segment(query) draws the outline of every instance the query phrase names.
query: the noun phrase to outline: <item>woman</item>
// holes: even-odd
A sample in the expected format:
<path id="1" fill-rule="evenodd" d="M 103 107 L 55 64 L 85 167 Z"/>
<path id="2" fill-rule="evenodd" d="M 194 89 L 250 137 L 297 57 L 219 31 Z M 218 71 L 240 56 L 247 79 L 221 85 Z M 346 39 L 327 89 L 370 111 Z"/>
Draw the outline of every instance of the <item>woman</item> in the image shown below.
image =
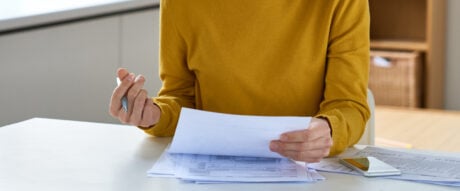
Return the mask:
<path id="1" fill-rule="evenodd" d="M 307 130 L 283 133 L 278 140 L 273 140 L 270 145 L 271 150 L 294 160 L 310 162 L 316 162 L 324 157 L 337 154 L 358 141 L 364 130 L 365 124 L 370 114 L 366 99 L 369 58 L 369 16 L 367 0 L 295 0 L 291 1 L 279 0 L 268 1 L 224 0 L 162 0 L 160 6 L 161 15 L 160 54 L 160 75 L 163 85 L 157 97 L 151 99 L 143 87 L 145 80 L 142 76 L 136 76 L 125 69 L 118 69 L 118 76 L 122 81 L 121 85 L 114 90 L 110 106 L 110 113 L 122 122 L 138 126 L 148 133 L 157 136 L 173 136 L 181 107 L 187 107 L 218 112 L 238 114 L 284 116 L 314 116 Z M 120 101 L 123 95 L 127 95 L 129 108 L 127 112 L 123 111 Z"/>

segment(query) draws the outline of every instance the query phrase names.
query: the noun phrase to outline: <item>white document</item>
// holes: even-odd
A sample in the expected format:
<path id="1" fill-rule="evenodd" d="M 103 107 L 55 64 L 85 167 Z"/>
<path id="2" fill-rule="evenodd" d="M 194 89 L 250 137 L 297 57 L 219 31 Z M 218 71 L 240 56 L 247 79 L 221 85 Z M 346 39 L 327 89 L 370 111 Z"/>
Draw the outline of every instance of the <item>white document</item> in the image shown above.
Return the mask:
<path id="1" fill-rule="evenodd" d="M 269 151 L 269 145 L 270 141 L 278 139 L 281 134 L 286 132 L 298 130 L 306 130 L 312 117 L 279 117 L 259 116 L 237 115 L 218 113 L 185 108 L 182 108 L 174 137 L 169 152 L 174 153 L 212 155 L 243 156 L 268 157 L 283 158 L 279 154 Z"/>
<path id="2" fill-rule="evenodd" d="M 182 154 L 180 157 L 180 164 L 177 166 L 175 175 L 183 180 L 201 182 L 311 182 L 316 181 L 310 174 L 305 167 L 288 159 L 276 158 L 245 157 L 235 156 L 196 155 Z"/>
<path id="3" fill-rule="evenodd" d="M 342 154 L 342 156 L 351 157 L 362 157 L 373 156 L 397 168 L 402 171 L 402 176 L 390 176 L 385 178 L 413 181 L 433 184 L 453 186 L 460 186 L 460 157 L 432 155 L 398 151 L 374 147 L 366 147 L 365 149 L 359 150 L 351 150 Z M 323 171 L 334 172 L 359 175 L 360 174 L 339 163 L 337 158 L 330 158 L 328 159 L 324 159 L 319 163 L 308 164 L 308 167 Z"/>
<path id="4" fill-rule="evenodd" d="M 169 144 L 168 146 L 165 150 L 157 160 L 150 170 L 147 173 L 149 177 L 156 177 L 175 178 L 175 173 L 176 163 L 174 159 L 167 151 L 169 148 Z"/>
<path id="5" fill-rule="evenodd" d="M 386 149 L 374 147 L 367 147 L 354 155 L 358 156 L 373 156 L 401 170 L 405 174 L 420 175 L 426 177 L 438 177 L 448 179 L 454 179 L 460 182 L 460 157 L 455 157 L 439 156 L 424 154 L 416 154 L 398 151 L 393 151 Z"/>
<path id="6" fill-rule="evenodd" d="M 269 150 L 270 141 L 278 139 L 281 134 L 287 132 L 307 129 L 312 117 L 279 117 L 236 115 L 211 112 L 182 108 L 175 134 L 171 145 L 148 172 L 150 177 L 175 177 L 185 181 L 200 183 L 249 182 L 312 182 L 325 179 L 314 170 L 306 168 L 304 164 L 300 164 L 285 158 Z"/>
<path id="7" fill-rule="evenodd" d="M 299 163 L 283 158 L 240 157 L 236 156 L 195 155 L 191 154 L 169 154 L 166 149 L 158 160 L 148 172 L 148 177 L 175 177 L 188 182 L 212 184 L 218 183 L 255 182 L 313 182 L 326 179 L 313 169 L 307 169 L 304 164 Z"/>

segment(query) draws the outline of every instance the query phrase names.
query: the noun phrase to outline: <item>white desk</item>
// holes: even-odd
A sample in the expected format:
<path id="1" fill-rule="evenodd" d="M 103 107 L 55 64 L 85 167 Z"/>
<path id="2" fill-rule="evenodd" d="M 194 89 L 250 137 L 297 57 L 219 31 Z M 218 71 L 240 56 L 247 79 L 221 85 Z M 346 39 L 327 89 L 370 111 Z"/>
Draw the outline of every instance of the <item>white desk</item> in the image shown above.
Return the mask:
<path id="1" fill-rule="evenodd" d="M 163 191 L 174 190 L 181 191 L 226 190 L 230 191 L 239 190 L 281 190 L 285 191 L 294 190 L 348 190 L 352 191 L 367 190 L 415 190 L 419 191 L 432 190 L 458 190 L 458 188 L 447 187 L 401 181 L 320 172 L 327 180 L 315 183 L 251 184 L 221 184 L 201 185 L 181 182 L 177 179 L 157 178 L 146 178 L 146 172 L 154 163 L 171 139 L 150 137 L 134 127 L 119 125 L 83 122 L 36 118 L 0 128 L 0 191 L 45 190 L 67 190 L 75 190 L 82 191 L 95 190 L 100 191 L 109 190 L 113 191 L 122 190 L 156 190 Z"/>

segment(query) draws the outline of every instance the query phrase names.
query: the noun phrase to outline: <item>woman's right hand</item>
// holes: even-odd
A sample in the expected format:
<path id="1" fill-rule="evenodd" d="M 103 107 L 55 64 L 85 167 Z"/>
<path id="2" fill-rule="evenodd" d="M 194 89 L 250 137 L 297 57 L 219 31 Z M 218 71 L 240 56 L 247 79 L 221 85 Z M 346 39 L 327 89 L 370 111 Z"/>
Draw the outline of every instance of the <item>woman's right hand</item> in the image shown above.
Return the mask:
<path id="1" fill-rule="evenodd" d="M 161 112 L 159 107 L 153 103 L 153 100 L 148 96 L 148 92 L 143 88 L 145 82 L 145 78 L 141 75 L 136 76 L 132 73 L 129 73 L 127 69 L 122 68 L 117 69 L 117 75 L 121 82 L 119 86 L 115 88 L 112 94 L 110 103 L 109 108 L 109 113 L 115 118 L 119 119 L 123 123 L 146 128 L 150 127 L 156 124 L 159 120 Z M 122 107 L 122 100 L 121 102 L 123 96 L 126 96 L 128 101 L 128 107 L 126 113 Z"/>

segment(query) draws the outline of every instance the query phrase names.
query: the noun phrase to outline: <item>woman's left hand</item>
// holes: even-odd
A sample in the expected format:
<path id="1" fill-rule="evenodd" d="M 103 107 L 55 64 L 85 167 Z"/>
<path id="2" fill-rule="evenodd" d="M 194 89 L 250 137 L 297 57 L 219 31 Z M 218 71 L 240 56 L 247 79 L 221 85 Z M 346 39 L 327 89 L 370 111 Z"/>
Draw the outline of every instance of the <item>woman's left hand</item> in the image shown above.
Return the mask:
<path id="1" fill-rule="evenodd" d="M 298 161 L 311 162 L 319 162 L 323 158 L 329 155 L 330 149 L 332 147 L 333 143 L 331 135 L 331 129 L 327 120 L 320 118 L 312 118 L 308 128 L 304 130 L 295 131 L 283 133 L 280 137 L 280 139 L 271 141 L 270 146 L 270 150 L 288 158 Z"/>

